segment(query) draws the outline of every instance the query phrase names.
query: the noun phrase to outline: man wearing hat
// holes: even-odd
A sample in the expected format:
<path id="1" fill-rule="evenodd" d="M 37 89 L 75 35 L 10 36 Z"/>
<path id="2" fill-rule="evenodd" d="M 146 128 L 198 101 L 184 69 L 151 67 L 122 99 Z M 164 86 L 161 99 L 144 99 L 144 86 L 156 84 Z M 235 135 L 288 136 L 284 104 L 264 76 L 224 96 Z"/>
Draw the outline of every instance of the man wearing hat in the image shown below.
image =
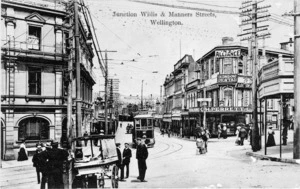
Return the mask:
<path id="1" fill-rule="evenodd" d="M 121 147 L 120 143 L 116 143 L 117 150 L 118 160 L 116 164 L 117 168 L 118 166 L 118 171 L 120 168 L 121 172 L 121 176 L 119 181 L 124 181 L 124 174 L 122 162 L 122 156 L 120 148 L 120 145 Z"/>
<path id="2" fill-rule="evenodd" d="M 121 175 L 124 175 L 124 169 L 126 165 L 126 178 L 130 177 L 129 176 L 129 170 L 130 158 L 132 157 L 132 153 L 128 143 L 125 143 L 125 147 L 123 151 L 123 167 Z"/>
<path id="3" fill-rule="evenodd" d="M 63 188 L 63 164 L 64 160 L 67 160 L 68 154 L 68 152 L 62 149 L 59 149 L 58 146 L 58 142 L 53 142 L 52 144 L 52 148 L 49 153 L 48 163 L 49 165 L 48 185 L 48 188 Z"/>
<path id="4" fill-rule="evenodd" d="M 142 181 L 140 182 L 146 182 L 148 181 L 144 180 L 147 167 L 146 162 L 147 157 L 148 159 L 148 151 L 146 146 L 144 142 L 144 141 L 146 138 L 145 134 L 143 137 L 143 139 L 139 138 L 137 140 L 138 146 L 137 144 L 136 157 L 137 161 L 138 159 L 138 164 L 139 174 L 138 179 Z"/>

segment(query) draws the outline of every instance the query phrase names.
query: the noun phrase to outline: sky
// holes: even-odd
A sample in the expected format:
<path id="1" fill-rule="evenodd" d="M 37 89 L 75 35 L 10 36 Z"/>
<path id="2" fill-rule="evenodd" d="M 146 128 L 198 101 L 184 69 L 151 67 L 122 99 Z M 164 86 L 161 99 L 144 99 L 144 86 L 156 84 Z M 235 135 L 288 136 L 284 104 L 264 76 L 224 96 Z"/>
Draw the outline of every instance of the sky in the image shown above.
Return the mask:
<path id="1" fill-rule="evenodd" d="M 240 42 L 240 38 L 236 36 L 242 32 L 239 26 L 241 19 L 238 13 L 242 4 L 242 0 L 148 0 L 85 0 L 85 2 L 91 12 L 101 50 L 116 51 L 107 53 L 108 57 L 109 76 L 121 79 L 120 80 L 119 92 L 123 95 L 141 95 L 142 79 L 143 81 L 143 96 L 151 95 L 160 96 L 160 86 L 164 84 L 165 77 L 174 70 L 174 64 L 186 54 L 192 55 L 195 61 L 216 46 L 222 44 L 222 37 L 233 37 L 235 42 Z M 283 17 L 282 15 L 293 10 L 293 0 L 266 0 L 258 5 L 272 5 L 268 10 L 271 15 L 270 20 L 261 24 L 268 26 L 271 37 L 260 41 L 260 45 L 262 45 L 279 48 L 279 43 L 287 41 L 293 36 L 293 17 Z M 95 71 L 98 81 L 93 91 L 103 91 L 104 85 L 104 81 L 98 64 L 95 59 Z M 153 20 L 165 22 L 168 21 L 174 21 L 180 25 L 161 25 L 153 24 Z M 141 12 L 147 12 L 158 15 L 155 17 L 143 17 Z M 169 17 L 170 11 L 182 15 L 180 17 Z M 137 16 L 126 16 L 127 12 L 131 15 L 135 14 Z M 190 13 L 188 17 L 183 15 Z"/>

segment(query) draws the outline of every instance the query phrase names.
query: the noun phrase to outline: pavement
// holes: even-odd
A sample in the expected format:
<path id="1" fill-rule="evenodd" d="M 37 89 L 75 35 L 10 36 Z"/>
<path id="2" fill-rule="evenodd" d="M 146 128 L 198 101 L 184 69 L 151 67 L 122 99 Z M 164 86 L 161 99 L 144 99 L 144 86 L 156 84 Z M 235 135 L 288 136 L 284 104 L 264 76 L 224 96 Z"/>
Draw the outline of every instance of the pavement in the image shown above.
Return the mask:
<path id="1" fill-rule="evenodd" d="M 288 141 L 287 145 L 282 145 L 281 155 L 280 152 L 280 146 L 278 145 L 271 147 L 267 147 L 267 151 L 265 152 L 264 144 L 262 144 L 262 149 L 256 152 L 252 152 L 251 148 L 247 149 L 246 155 L 254 157 L 258 159 L 263 160 L 273 161 L 285 163 L 300 164 L 300 159 L 293 159 L 293 131 L 289 129 L 288 134 Z M 279 143 L 280 138 L 279 131 L 275 131 L 275 135 L 274 136 L 276 144 L 280 144 Z M 194 137 L 184 137 L 183 140 L 188 140 L 195 141 Z M 264 137 L 263 135 L 261 141 L 265 141 Z M 169 135 L 165 134 L 166 138 L 167 137 Z M 170 136 L 173 137 L 177 137 L 175 136 Z"/>
<path id="2" fill-rule="evenodd" d="M 248 151 L 247 150 L 246 155 L 254 157 L 258 159 L 263 160 L 273 161 L 285 163 L 300 164 L 300 159 L 293 159 L 293 130 L 289 130 L 288 133 L 288 140 L 287 145 L 282 145 L 281 154 L 280 151 L 280 147 L 279 142 L 280 144 L 280 138 L 279 131 L 275 131 L 275 137 L 274 135 L 276 146 L 268 147 L 267 147 L 265 152 L 265 148 L 264 143 L 265 139 L 263 135 L 261 140 L 263 141 L 263 142 L 261 150 L 260 150 L 256 152 Z"/>

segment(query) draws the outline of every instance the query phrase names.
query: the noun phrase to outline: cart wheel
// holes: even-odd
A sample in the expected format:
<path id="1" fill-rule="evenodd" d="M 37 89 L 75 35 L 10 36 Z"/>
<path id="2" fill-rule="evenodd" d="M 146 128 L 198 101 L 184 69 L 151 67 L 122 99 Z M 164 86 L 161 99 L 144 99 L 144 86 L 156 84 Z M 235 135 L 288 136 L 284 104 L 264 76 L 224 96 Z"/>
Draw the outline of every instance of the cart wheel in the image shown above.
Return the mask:
<path id="1" fill-rule="evenodd" d="M 112 184 L 112 188 L 118 188 L 118 170 L 117 166 L 114 165 L 112 169 L 111 180 Z"/>

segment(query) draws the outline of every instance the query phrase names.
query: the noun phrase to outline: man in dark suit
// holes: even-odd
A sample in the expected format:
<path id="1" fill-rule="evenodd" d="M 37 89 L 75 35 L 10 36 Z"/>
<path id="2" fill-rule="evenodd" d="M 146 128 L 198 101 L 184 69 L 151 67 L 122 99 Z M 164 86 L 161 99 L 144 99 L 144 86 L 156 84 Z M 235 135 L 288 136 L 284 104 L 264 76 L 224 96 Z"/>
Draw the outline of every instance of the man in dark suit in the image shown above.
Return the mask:
<path id="1" fill-rule="evenodd" d="M 138 179 L 142 181 L 140 182 L 146 182 L 148 181 L 144 180 L 147 167 L 146 162 L 147 157 L 148 159 L 148 151 L 146 146 L 144 142 L 144 141 L 146 137 L 147 136 L 143 136 L 143 139 L 138 138 L 137 140 L 138 146 L 137 144 L 136 157 L 138 161 L 139 176 Z"/>
<path id="2" fill-rule="evenodd" d="M 130 158 L 132 157 L 132 153 L 128 143 L 125 143 L 125 147 L 123 151 L 123 168 L 121 174 L 121 178 L 123 174 L 124 177 L 124 169 L 126 165 L 126 178 L 130 177 L 129 176 L 129 170 Z"/>
<path id="3" fill-rule="evenodd" d="M 59 149 L 58 146 L 58 142 L 53 142 L 52 144 L 52 148 L 49 152 L 48 150 L 48 163 L 49 167 L 48 182 L 48 187 L 49 189 L 53 188 L 57 189 L 58 188 L 63 188 L 64 184 L 63 186 L 63 163 L 68 157 L 68 152 L 62 149 Z"/>
<path id="4" fill-rule="evenodd" d="M 119 181 L 124 181 L 124 174 L 122 160 L 122 156 L 120 148 L 120 143 L 116 143 L 117 150 L 118 160 L 116 164 L 116 165 L 118 168 L 118 173 L 119 175 L 119 170 L 121 170 L 121 176 Z"/>

